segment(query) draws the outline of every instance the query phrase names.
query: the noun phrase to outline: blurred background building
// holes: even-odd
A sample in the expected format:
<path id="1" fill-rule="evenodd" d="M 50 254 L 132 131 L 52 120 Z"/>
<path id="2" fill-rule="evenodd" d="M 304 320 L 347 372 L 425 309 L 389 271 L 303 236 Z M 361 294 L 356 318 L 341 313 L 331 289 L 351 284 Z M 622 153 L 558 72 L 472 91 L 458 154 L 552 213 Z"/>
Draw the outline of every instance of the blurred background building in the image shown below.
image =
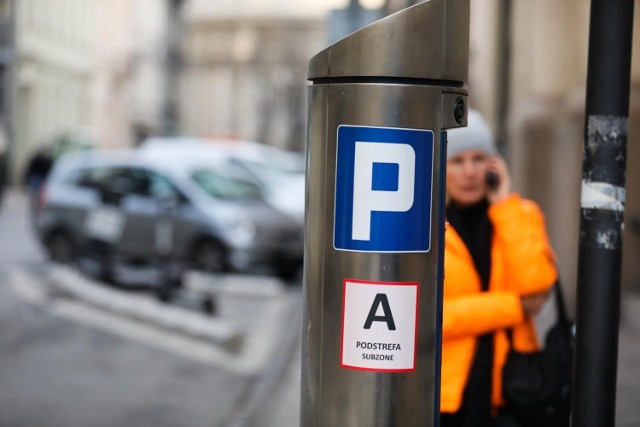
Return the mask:
<path id="1" fill-rule="evenodd" d="M 184 62 L 182 80 L 182 94 L 180 107 L 181 129 L 186 134 L 235 137 L 263 142 L 283 148 L 303 150 L 305 145 L 306 73 L 309 58 L 323 47 L 325 40 L 325 23 L 321 14 L 311 13 L 295 2 L 261 2 L 223 3 L 212 8 L 207 0 L 190 0 L 185 8 L 185 29 L 183 42 Z M 271 3 L 271 7 L 264 7 L 266 3 Z"/>
<path id="2" fill-rule="evenodd" d="M 292 0 L 162 0 L 19 0 L 11 14 L 5 12 L 12 1 L 4 0 L 0 2 L 0 79 L 5 79 L 7 64 L 15 65 L 14 103 L 0 105 L 0 111 L 10 134 L 14 180 L 21 174 L 28 156 L 41 144 L 50 144 L 63 136 L 105 147 L 132 146 L 148 135 L 169 134 L 236 137 L 301 151 L 305 144 L 307 66 L 309 58 L 336 39 L 372 20 L 414 4 L 416 0 L 330 0 L 307 2 Z M 472 0 L 471 5 L 471 58 L 470 81 L 471 104 L 488 118 L 511 165 L 517 190 L 539 201 L 544 211 L 564 282 L 569 289 L 575 288 L 589 11 L 589 0 L 535 0 Z M 633 57 L 626 228 L 623 285 L 640 290 L 640 248 L 640 170 L 633 166 L 640 161 L 640 147 L 635 142 L 640 136 L 640 54 Z M 640 46 L 640 5 L 636 6 L 634 46 Z M 16 41 L 14 49 L 8 36 L 13 14 L 16 18 Z M 13 108 L 16 120 L 7 122 Z"/>
<path id="3" fill-rule="evenodd" d="M 15 3 L 16 28 L 15 35 L 15 61 L 16 83 L 15 87 L 16 127 L 12 160 L 14 182 L 21 177 L 28 159 L 38 148 L 47 146 L 59 151 L 81 147 L 126 147 L 134 145 L 147 135 L 164 132 L 167 107 L 171 85 L 168 81 L 170 70 L 170 32 L 178 20 L 173 12 L 175 1 L 140 0 L 133 2 L 125 0 L 22 0 Z"/>
<path id="4" fill-rule="evenodd" d="M 161 133 L 164 129 L 165 111 L 169 91 L 168 74 L 171 69 L 167 65 L 170 55 L 169 32 L 174 21 L 172 6 L 173 2 L 153 0 L 108 0 L 99 2 L 99 8 L 97 30 L 96 63 L 94 67 L 93 98 L 92 111 L 96 144 L 102 147 L 129 147 L 137 144 L 148 135 Z"/>
<path id="5" fill-rule="evenodd" d="M 91 119 L 91 100 L 96 40 L 96 26 L 98 2 L 51 0 L 22 0 L 14 2 L 16 23 L 15 36 L 15 139 L 12 145 L 13 177 L 18 179 L 28 158 L 37 147 L 52 143 L 54 139 L 69 136 L 85 139 L 90 131 Z"/>

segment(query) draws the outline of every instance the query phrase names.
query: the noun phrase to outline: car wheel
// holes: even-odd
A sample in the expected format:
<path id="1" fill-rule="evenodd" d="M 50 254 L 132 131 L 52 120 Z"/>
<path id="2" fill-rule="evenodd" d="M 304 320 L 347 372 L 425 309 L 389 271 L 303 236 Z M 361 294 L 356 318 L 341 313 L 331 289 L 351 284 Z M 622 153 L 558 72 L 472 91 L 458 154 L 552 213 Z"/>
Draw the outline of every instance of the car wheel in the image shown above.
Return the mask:
<path id="1" fill-rule="evenodd" d="M 199 270 L 212 273 L 226 271 L 227 269 L 226 253 L 222 245 L 217 242 L 209 240 L 198 245 L 195 254 L 195 267 Z"/>
<path id="2" fill-rule="evenodd" d="M 74 260 L 75 252 L 75 247 L 73 242 L 68 233 L 59 231 L 52 234 L 47 241 L 46 247 L 49 256 L 52 261 L 65 264 L 69 264 Z"/>

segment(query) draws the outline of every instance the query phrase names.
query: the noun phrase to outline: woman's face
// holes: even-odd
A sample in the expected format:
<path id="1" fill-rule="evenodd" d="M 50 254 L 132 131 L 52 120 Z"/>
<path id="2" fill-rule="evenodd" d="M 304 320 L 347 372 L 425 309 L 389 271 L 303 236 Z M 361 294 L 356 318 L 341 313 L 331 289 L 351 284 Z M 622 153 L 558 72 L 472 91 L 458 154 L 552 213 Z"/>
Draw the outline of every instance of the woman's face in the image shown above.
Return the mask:
<path id="1" fill-rule="evenodd" d="M 487 189 L 486 176 L 490 166 L 491 158 L 488 154 L 480 150 L 466 150 L 447 160 L 447 180 L 446 184 L 447 190 L 447 195 L 450 200 L 461 206 L 473 205 L 483 200 L 487 194 Z"/>

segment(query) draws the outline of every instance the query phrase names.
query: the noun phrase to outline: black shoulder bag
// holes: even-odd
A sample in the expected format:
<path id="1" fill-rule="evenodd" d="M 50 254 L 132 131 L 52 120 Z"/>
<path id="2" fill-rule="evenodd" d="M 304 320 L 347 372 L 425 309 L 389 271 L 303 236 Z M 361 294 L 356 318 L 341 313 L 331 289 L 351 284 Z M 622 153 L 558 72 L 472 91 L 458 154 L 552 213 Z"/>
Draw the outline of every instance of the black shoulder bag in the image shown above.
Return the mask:
<path id="1" fill-rule="evenodd" d="M 554 286 L 557 310 L 557 320 L 546 336 L 544 350 L 532 353 L 520 353 L 513 348 L 512 330 L 507 331 L 511 345 L 503 371 L 503 393 L 509 409 L 523 427 L 569 427 L 571 397 L 572 369 L 574 346 L 573 324 L 568 317 L 560 285 L 557 281 Z"/>

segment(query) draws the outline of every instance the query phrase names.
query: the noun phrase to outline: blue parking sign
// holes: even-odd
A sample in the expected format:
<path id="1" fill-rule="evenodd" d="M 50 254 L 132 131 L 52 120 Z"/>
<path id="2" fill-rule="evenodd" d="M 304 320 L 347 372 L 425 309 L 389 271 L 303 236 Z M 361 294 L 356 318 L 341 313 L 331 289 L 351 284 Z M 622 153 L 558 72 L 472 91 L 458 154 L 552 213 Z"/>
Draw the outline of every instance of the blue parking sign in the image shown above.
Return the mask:
<path id="1" fill-rule="evenodd" d="M 429 130 L 340 125 L 338 129 L 337 144 L 334 245 L 337 250 L 365 252 L 428 252 L 430 248 L 434 138 L 434 132 Z"/>

